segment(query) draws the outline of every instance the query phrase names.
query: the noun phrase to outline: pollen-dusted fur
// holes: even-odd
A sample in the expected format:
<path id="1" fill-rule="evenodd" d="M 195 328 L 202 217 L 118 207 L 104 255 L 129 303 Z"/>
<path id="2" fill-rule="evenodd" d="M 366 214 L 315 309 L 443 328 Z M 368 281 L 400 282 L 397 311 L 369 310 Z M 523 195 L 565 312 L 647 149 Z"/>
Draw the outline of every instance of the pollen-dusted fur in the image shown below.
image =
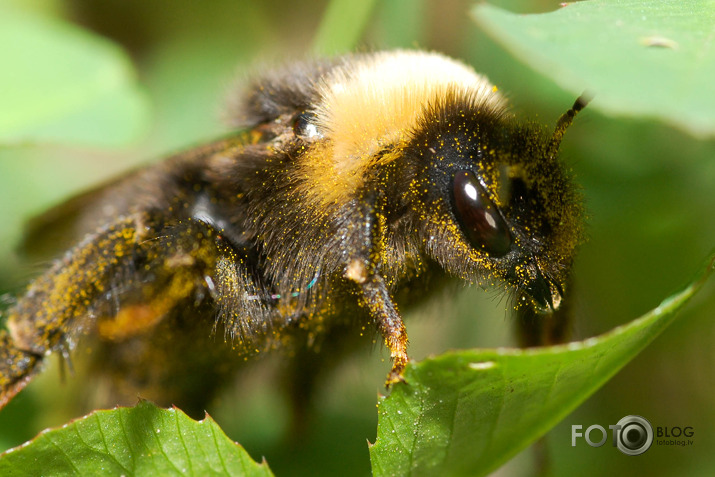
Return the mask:
<path id="1" fill-rule="evenodd" d="M 407 362 L 407 333 L 399 311 L 430 295 L 451 277 L 486 285 L 501 284 L 522 302 L 532 318 L 557 312 L 568 285 L 571 262 L 580 237 L 581 199 L 555 152 L 562 134 L 579 108 L 573 107 L 552 136 L 541 127 L 515 121 L 498 89 L 466 65 L 435 53 L 396 51 L 352 55 L 291 65 L 255 78 L 234 106 L 232 122 L 244 129 L 231 138 L 188 151 L 77 198 L 35 222 L 36 233 L 28 236 L 28 248 L 42 248 L 57 229 L 78 242 L 7 311 L 8 331 L 0 331 L 0 407 L 26 384 L 48 352 L 68 350 L 79 337 L 90 334 L 101 343 L 95 359 L 122 384 L 115 387 L 133 400 L 138 389 L 145 396 L 199 411 L 243 356 L 279 347 L 302 357 L 305 349 L 341 348 L 341 335 L 360 335 L 367 324 L 378 330 L 394 362 L 388 381 L 398 381 Z M 299 389 L 309 388 L 311 366 L 298 364 L 293 378 Z"/>
<path id="2" fill-rule="evenodd" d="M 318 83 L 319 99 L 314 109 L 316 125 L 325 137 L 325 147 L 308 156 L 303 169 L 313 187 L 305 192 L 316 194 L 322 203 L 344 200 L 353 195 L 363 182 L 367 171 L 376 166 L 386 164 L 399 154 L 379 154 L 386 149 L 404 146 L 427 108 L 449 95 L 478 103 L 488 113 L 502 111 L 506 103 L 492 84 L 464 64 L 437 54 L 418 51 L 395 51 L 368 55 L 355 62 L 346 62 L 336 67 Z"/>

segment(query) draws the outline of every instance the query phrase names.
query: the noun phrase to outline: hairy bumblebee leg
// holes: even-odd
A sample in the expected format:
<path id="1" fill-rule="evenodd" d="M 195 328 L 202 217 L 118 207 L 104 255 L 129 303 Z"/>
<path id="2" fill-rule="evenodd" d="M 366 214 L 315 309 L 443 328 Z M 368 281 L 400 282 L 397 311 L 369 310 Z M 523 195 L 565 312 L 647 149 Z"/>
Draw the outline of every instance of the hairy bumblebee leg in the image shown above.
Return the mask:
<path id="1" fill-rule="evenodd" d="M 210 226 L 199 221 L 188 220 L 183 223 L 168 221 L 160 215 L 138 214 L 120 218 L 114 223 L 89 236 L 32 283 L 24 295 L 7 312 L 7 333 L 3 333 L 0 370 L 0 402 L 5 402 L 25 386 L 44 357 L 52 352 L 66 350 L 78 333 L 94 331 L 104 340 L 117 342 L 152 330 L 179 302 L 192 296 L 199 286 L 206 286 L 205 277 L 214 272 L 216 261 L 221 254 L 218 235 Z M 118 291 L 115 279 L 117 275 L 124 277 Z M 113 298 L 121 305 L 114 305 Z"/>
<path id="2" fill-rule="evenodd" d="M 44 356 L 63 346 L 65 337 L 81 325 L 80 318 L 87 316 L 93 303 L 106 292 L 105 287 L 106 279 L 125 254 L 130 252 L 141 233 L 135 218 L 125 218 L 91 236 L 53 265 L 51 269 L 32 283 L 25 294 L 7 312 L 7 333 L 0 334 L 0 407 L 27 384 L 36 371 Z"/>
<path id="3" fill-rule="evenodd" d="M 385 345 L 389 348 L 393 365 L 386 382 L 387 386 L 400 381 L 404 381 L 402 374 L 409 359 L 407 355 L 408 338 L 405 326 L 399 313 L 389 294 L 386 286 L 382 277 L 376 275 L 361 284 L 362 297 L 360 301 L 362 306 L 368 310 L 370 315 L 376 322 L 379 331 L 383 337 Z"/>
<path id="4" fill-rule="evenodd" d="M 16 347 L 14 342 L 9 334 L 6 330 L 0 330 L 0 409 L 6 405 L 18 392 L 24 388 L 33 377 L 38 369 L 37 364 L 41 361 L 43 356 L 35 353 L 22 350 Z"/>
<path id="5" fill-rule="evenodd" d="M 248 286 L 239 255 L 213 226 L 203 221 L 194 219 L 175 220 L 158 215 L 151 217 L 146 237 L 137 245 L 135 255 L 122 274 L 117 306 L 97 315 L 95 330 L 99 341 L 92 364 L 99 376 L 112 376 L 106 383 L 113 400 L 129 403 L 139 394 L 162 405 L 177 405 L 194 418 L 202 417 L 207 404 L 243 359 L 226 341 L 232 336 L 241 338 L 241 326 L 236 320 L 243 317 L 245 311 L 258 319 L 258 313 L 250 314 L 244 299 Z"/>
<path id="6" fill-rule="evenodd" d="M 375 205 L 379 200 L 375 193 L 367 191 L 359 202 L 358 212 L 361 218 L 356 221 L 360 226 L 351 231 L 347 254 L 350 258 L 345 268 L 344 276 L 359 286 L 359 304 L 366 309 L 377 326 L 391 355 L 393 365 L 386 382 L 387 387 L 396 382 L 404 381 L 402 373 L 409 359 L 407 355 L 408 338 L 405 326 L 383 278 L 379 273 L 378 266 L 379 249 L 381 242 L 381 216 L 376 211 Z"/>

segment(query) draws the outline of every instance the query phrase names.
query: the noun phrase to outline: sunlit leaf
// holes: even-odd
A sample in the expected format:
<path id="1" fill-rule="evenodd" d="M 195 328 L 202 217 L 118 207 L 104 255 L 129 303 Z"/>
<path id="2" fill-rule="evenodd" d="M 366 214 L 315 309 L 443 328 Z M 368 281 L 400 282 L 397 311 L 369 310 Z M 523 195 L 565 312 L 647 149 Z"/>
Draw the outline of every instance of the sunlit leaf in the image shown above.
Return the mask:
<path id="1" fill-rule="evenodd" d="M 161 409 L 144 400 L 134 407 L 93 412 L 60 428 L 44 431 L 29 443 L 0 455 L 0 475 L 186 475 L 195 476 L 218 475 L 243 476 L 273 476 L 266 463 L 255 463 L 242 447 L 230 440 L 210 417 L 195 422 L 178 409 Z"/>
<path id="2" fill-rule="evenodd" d="M 529 15 L 514 14 L 484 3 L 474 8 L 473 17 L 482 28 L 520 59 L 576 96 L 585 91 L 596 96 L 591 106 L 613 115 L 653 117 L 677 126 L 695 135 L 715 136 L 715 94 L 712 86 L 715 75 L 715 50 L 712 46 L 715 21 L 715 2 L 708 0 L 593 0 L 566 4 L 561 9 L 547 14 Z"/>

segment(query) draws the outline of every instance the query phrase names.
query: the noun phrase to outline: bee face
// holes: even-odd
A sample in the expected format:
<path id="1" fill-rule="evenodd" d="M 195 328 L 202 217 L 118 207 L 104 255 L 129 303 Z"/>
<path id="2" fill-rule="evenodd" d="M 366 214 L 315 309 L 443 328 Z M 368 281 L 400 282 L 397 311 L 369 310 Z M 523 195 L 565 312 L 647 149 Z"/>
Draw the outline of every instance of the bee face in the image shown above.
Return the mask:
<path id="1" fill-rule="evenodd" d="M 519 123 L 503 109 L 494 110 L 474 96 L 453 94 L 436 100 L 423 110 L 419 123 L 402 153 L 414 165 L 410 171 L 397 174 L 413 178 L 405 193 L 409 198 L 405 200 L 415 205 L 415 214 L 423 219 L 420 232 L 427 251 L 446 271 L 463 279 L 485 285 L 505 284 L 530 306 L 541 312 L 552 312 L 560 307 L 575 248 L 580 241 L 582 214 L 579 195 L 566 171 L 550 150 L 550 136 L 539 126 Z"/>

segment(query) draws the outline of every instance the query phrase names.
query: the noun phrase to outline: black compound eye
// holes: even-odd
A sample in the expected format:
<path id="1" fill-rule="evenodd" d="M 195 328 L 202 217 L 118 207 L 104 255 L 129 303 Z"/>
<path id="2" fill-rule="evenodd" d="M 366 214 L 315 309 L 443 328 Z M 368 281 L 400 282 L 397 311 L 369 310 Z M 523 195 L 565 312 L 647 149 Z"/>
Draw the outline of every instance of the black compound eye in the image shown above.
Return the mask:
<path id="1" fill-rule="evenodd" d="M 498 210 L 472 172 L 468 171 L 461 171 L 454 176 L 453 187 L 453 196 L 456 216 L 463 232 L 472 246 L 487 253 L 493 257 L 501 257 L 507 254 L 511 248 L 512 240 L 507 225 Z"/>
<path id="2" fill-rule="evenodd" d="M 294 134 L 303 138 L 311 140 L 321 138 L 322 134 L 319 129 L 316 123 L 316 115 L 311 112 L 302 112 L 293 118 L 293 128 Z"/>

